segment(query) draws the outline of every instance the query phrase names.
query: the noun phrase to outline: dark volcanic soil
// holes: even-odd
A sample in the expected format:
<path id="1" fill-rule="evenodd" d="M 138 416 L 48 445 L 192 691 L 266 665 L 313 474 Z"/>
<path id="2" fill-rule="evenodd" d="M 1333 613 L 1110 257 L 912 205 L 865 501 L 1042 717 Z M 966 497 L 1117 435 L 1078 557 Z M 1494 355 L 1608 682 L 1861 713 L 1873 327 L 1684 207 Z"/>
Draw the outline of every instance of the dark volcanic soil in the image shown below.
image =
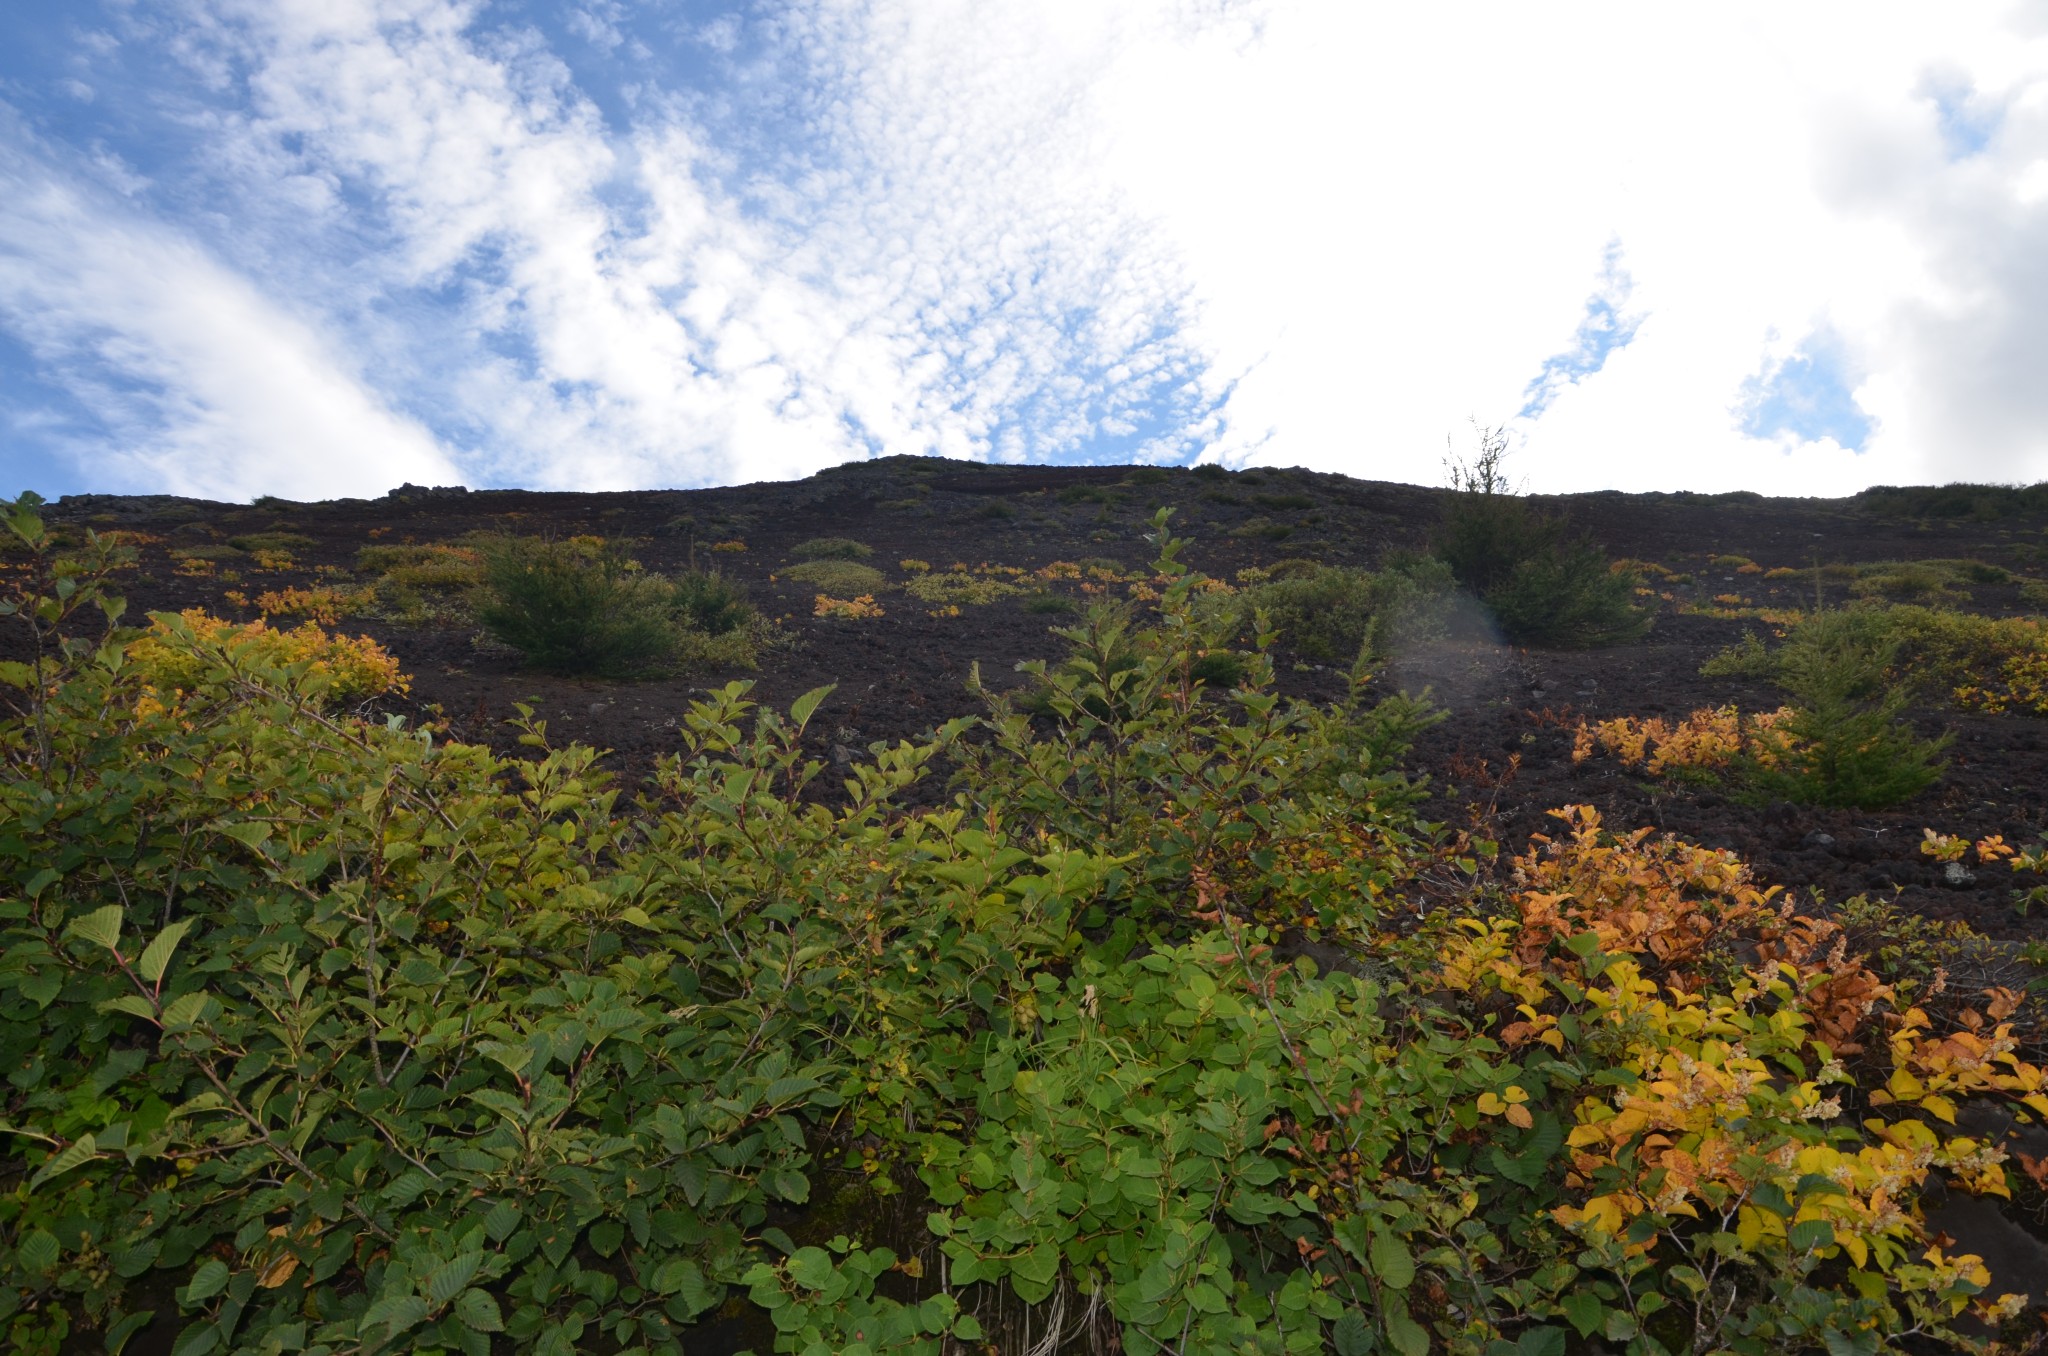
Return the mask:
<path id="1" fill-rule="evenodd" d="M 760 671 L 633 683 L 563 680 L 523 670 L 515 657 L 476 642 L 473 627 L 416 628 L 359 615 L 343 625 L 385 643 L 414 678 L 410 698 L 394 706 L 415 720 L 442 719 L 454 737 L 514 748 L 513 703 L 531 703 L 555 740 L 596 743 L 629 782 L 672 747 L 681 708 L 707 686 L 752 676 L 757 699 L 782 705 L 817 684 L 838 684 L 818 722 L 822 751 L 913 734 L 977 707 L 963 687 L 974 661 L 992 681 L 1008 679 L 1017 661 L 1056 654 L 1048 619 L 1010 598 L 943 617 L 898 591 L 881 596 L 885 617 L 856 623 L 812 618 L 813 591 L 780 578 L 794 544 L 814 536 L 848 536 L 873 546 L 872 564 L 899 580 L 901 558 L 1027 567 L 1106 556 L 1135 567 L 1149 560 L 1143 527 L 1154 505 L 1172 505 L 1192 564 L 1218 577 L 1291 556 L 1370 566 L 1391 551 L 1425 547 L 1441 492 L 1295 471 L 1204 474 L 1108 468 L 999 468 L 898 457 L 846 467 L 803 482 L 702 491 L 581 494 L 401 490 L 380 500 L 238 506 L 156 497 L 72 496 L 48 511 L 52 522 L 146 533 L 141 576 L 124 587 L 136 610 L 205 607 L 226 617 L 254 617 L 223 595 L 336 582 L 367 543 L 446 540 L 476 529 L 624 539 L 651 570 L 715 562 L 785 626 L 791 644 L 766 656 Z M 1604 757 L 1573 767 L 1570 726 L 1581 717 L 1667 715 L 1736 701 L 1746 710 L 1775 708 L 1781 696 L 1764 684 L 1701 678 L 1699 664 L 1764 621 L 1739 613 L 1811 600 L 1813 575 L 1776 581 L 1708 563 L 1717 554 L 1746 556 L 1762 568 L 1967 556 L 2024 573 L 2040 565 L 2045 517 L 2009 517 L 1993 523 L 1883 519 L 1858 502 L 1604 493 L 1549 500 L 1615 555 L 1656 563 L 1690 580 L 1665 583 L 1658 623 L 1645 641 L 1600 652 L 1555 652 L 1476 644 L 1403 658 L 1385 680 L 1430 689 L 1452 715 L 1424 738 L 1411 761 L 1434 782 L 1433 817 L 1459 822 L 1490 806 L 1504 852 L 1521 851 L 1555 806 L 1589 801 L 1615 829 L 1650 825 L 1743 854 L 1767 881 L 1835 898 L 1896 892 L 1909 908 L 2012 940 L 2040 933 L 2048 922 L 2017 909 L 2012 872 L 1990 867 L 1955 885 L 1918 849 L 1923 829 L 2030 844 L 2043 829 L 2044 726 L 2036 717 L 1967 715 L 1935 701 L 1913 713 L 1922 731 L 1955 730 L 1947 776 L 1918 801 L 1881 813 L 1745 806 L 1714 792 L 1625 773 Z M 225 561 L 213 578 L 179 576 L 169 550 L 265 530 L 314 538 L 284 570 Z M 1306 695 L 1337 696 L 1342 675 L 1283 657 L 1282 688 Z M 1968 605 L 1997 615 L 2024 611 L 2015 582 L 1976 589 Z M 745 550 L 710 553 L 712 543 L 739 541 Z"/>

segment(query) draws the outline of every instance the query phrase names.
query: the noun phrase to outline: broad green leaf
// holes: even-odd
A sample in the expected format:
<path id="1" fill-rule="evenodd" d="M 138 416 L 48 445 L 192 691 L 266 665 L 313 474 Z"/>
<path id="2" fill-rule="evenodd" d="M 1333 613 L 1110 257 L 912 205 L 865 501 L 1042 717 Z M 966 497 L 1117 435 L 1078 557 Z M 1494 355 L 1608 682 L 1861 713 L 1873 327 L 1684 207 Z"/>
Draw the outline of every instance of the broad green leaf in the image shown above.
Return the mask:
<path id="1" fill-rule="evenodd" d="M 1038 1284 L 1050 1284 L 1058 1273 L 1061 1260 L 1059 1250 L 1049 1243 L 1042 1243 L 1010 1261 L 1010 1265 L 1015 1274 Z"/>
<path id="2" fill-rule="evenodd" d="M 1600 1327 L 1604 1319 L 1605 1308 L 1598 1296 L 1589 1289 L 1577 1289 L 1565 1295 L 1559 1304 L 1566 1318 L 1570 1321 L 1581 1337 L 1588 1337 Z"/>
<path id="3" fill-rule="evenodd" d="M 1365 1319 L 1355 1311 L 1346 1311 L 1333 1322 L 1331 1330 L 1331 1346 L 1337 1356 L 1367 1356 L 1375 1347 L 1375 1336 Z"/>
<path id="4" fill-rule="evenodd" d="M 804 729 L 819 706 L 834 690 L 836 685 L 825 685 L 811 690 L 798 697 L 792 704 L 790 710 L 791 722 L 799 733 Z"/>
<path id="5" fill-rule="evenodd" d="M 252 849 L 260 851 L 262 847 L 272 836 L 272 827 L 266 823 L 254 823 L 246 821 L 218 823 L 213 827 L 228 837 Z"/>
<path id="6" fill-rule="evenodd" d="M 1567 1344 L 1566 1335 L 1563 1330 L 1552 1326 L 1544 1325 L 1527 1329 L 1518 1336 L 1515 1346 L 1518 1356 L 1564 1356 Z"/>
<path id="7" fill-rule="evenodd" d="M 520 1207 L 508 1200 L 498 1200 L 486 1213 L 483 1220 L 484 1230 L 494 1243 L 504 1243 L 517 1227 L 521 1217 Z"/>
<path id="8" fill-rule="evenodd" d="M 829 1254 L 822 1248 L 811 1246 L 797 1249 L 788 1260 L 788 1274 L 796 1283 L 812 1290 L 821 1290 L 831 1283 L 834 1268 Z"/>
<path id="9" fill-rule="evenodd" d="M 108 905 L 72 920 L 66 927 L 66 934 L 75 936 L 109 950 L 117 950 L 125 914 L 121 905 Z"/>
<path id="10" fill-rule="evenodd" d="M 1412 1254 L 1405 1241 L 1389 1230 L 1375 1229 L 1372 1234 L 1371 1251 L 1371 1266 L 1373 1273 L 1385 1284 L 1397 1290 L 1404 1290 L 1412 1283 L 1415 1273 L 1415 1266 Z"/>
<path id="11" fill-rule="evenodd" d="M 200 1020 L 211 1000 L 207 994 L 201 991 L 193 991 L 179 996 L 164 1008 L 161 1019 L 166 1029 L 173 1031 L 189 1027 Z"/>
<path id="12" fill-rule="evenodd" d="M 438 1308 L 449 1303 L 467 1288 L 479 1269 L 484 1255 L 479 1252 L 461 1253 L 429 1274 L 421 1285 L 422 1293 L 432 1307 Z"/>
<path id="13" fill-rule="evenodd" d="M 32 1192 L 44 1183 L 92 1159 L 99 1152 L 95 1137 L 86 1133 L 47 1160 L 29 1181 L 28 1189 Z"/>
<path id="14" fill-rule="evenodd" d="M 137 971 L 144 981 L 154 985 L 160 981 L 179 943 L 193 925 L 193 920 L 183 918 L 168 925 L 149 943 L 136 963 Z"/>
<path id="15" fill-rule="evenodd" d="M 155 1310 L 143 1310 L 127 1314 L 109 1326 L 103 1340 L 103 1348 L 109 1356 L 120 1356 L 128 1341 L 139 1331 L 148 1326 L 155 1316 Z"/>
<path id="16" fill-rule="evenodd" d="M 601 1256 L 610 1257 L 616 1253 L 624 1239 L 624 1224 L 618 1220 L 606 1219 L 593 1224 L 588 1231 L 588 1238 L 591 1245 Z"/>
<path id="17" fill-rule="evenodd" d="M 181 1303 L 187 1307 L 195 1306 L 221 1292 L 226 1286 L 230 1278 L 230 1270 L 226 1264 L 217 1258 L 210 1258 L 195 1271 L 181 1298 Z"/>
<path id="18" fill-rule="evenodd" d="M 368 1333 L 380 1332 L 387 1336 L 394 1336 L 424 1321 L 429 1315 L 429 1307 L 424 1299 L 416 1295 L 401 1295 L 384 1298 L 371 1304 L 364 1312 L 358 1324 L 358 1331 Z"/>
<path id="19" fill-rule="evenodd" d="M 456 1319 L 472 1332 L 485 1333 L 502 1332 L 504 1324 L 497 1300 L 486 1291 L 472 1288 L 464 1291 L 456 1300 L 453 1312 Z"/>
<path id="20" fill-rule="evenodd" d="M 1403 1356 L 1429 1356 L 1430 1340 L 1427 1331 L 1402 1308 L 1389 1308 L 1384 1317 L 1387 1335 L 1392 1346 Z"/>
<path id="21" fill-rule="evenodd" d="M 1834 1234 L 1831 1224 L 1824 1220 L 1808 1220 L 1791 1225 L 1788 1231 L 1788 1245 L 1794 1252 L 1803 1253 L 1811 1250 L 1828 1247 L 1834 1242 Z"/>
<path id="22" fill-rule="evenodd" d="M 53 1268 L 61 1256 L 59 1241 L 53 1234 L 39 1227 L 28 1230 L 21 1238 L 16 1248 L 16 1260 L 21 1267 L 32 1273 L 40 1274 Z"/>

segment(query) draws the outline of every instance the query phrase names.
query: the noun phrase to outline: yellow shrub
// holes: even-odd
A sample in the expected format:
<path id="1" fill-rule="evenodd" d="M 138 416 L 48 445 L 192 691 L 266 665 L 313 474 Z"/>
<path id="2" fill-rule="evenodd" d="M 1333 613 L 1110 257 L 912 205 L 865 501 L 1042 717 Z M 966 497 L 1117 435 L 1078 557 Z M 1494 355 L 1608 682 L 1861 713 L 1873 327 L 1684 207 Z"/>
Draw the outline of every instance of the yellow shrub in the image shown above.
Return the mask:
<path id="1" fill-rule="evenodd" d="M 1758 737 L 1792 715 L 1789 707 L 1745 717 L 1732 706 L 1697 709 L 1673 726 L 1658 718 L 1620 717 L 1590 724 L 1581 721 L 1575 731 L 1573 761 L 1581 764 L 1599 748 L 1617 758 L 1627 768 L 1643 767 L 1653 776 L 1679 769 L 1710 769 L 1728 766 L 1740 754 L 1768 761 L 1771 753 Z"/>
<path id="2" fill-rule="evenodd" d="M 885 613 L 870 595 L 863 595 L 847 600 L 836 599 L 824 594 L 817 594 L 815 598 L 814 617 L 858 620 L 883 617 Z"/>
<path id="3" fill-rule="evenodd" d="M 319 587 L 307 589 L 291 586 L 281 591 L 266 591 L 256 598 L 256 608 L 266 616 L 302 616 L 324 625 L 334 625 L 342 618 L 361 610 L 365 600 L 362 594 L 354 590 Z"/>
<path id="4" fill-rule="evenodd" d="M 271 629 L 266 622 L 237 623 L 214 617 L 199 608 L 180 613 L 175 623 L 159 613 L 148 633 L 129 644 L 127 652 L 151 689 L 144 706 L 153 710 L 175 705 L 177 696 L 195 689 L 224 662 L 234 664 L 251 659 L 270 665 L 311 664 L 310 674 L 327 685 L 322 697 L 331 702 L 355 700 L 408 690 L 409 685 L 395 658 L 369 637 L 332 636 L 311 620 L 290 631 Z"/>
<path id="5" fill-rule="evenodd" d="M 1512 918 L 1461 920 L 1462 934 L 1443 947 L 1437 982 L 1482 1002 L 1493 992 L 1516 1010 L 1499 1037 L 1511 1049 L 1535 1043 L 1615 1072 L 1571 1105 L 1566 1186 L 1585 1194 L 1552 1210 L 1555 1221 L 1605 1248 L 1663 1266 L 1683 1260 L 1705 1228 L 1750 1254 L 1801 1252 L 1854 1265 L 1877 1285 L 1953 1316 L 1994 1279 L 1977 1256 L 1946 1256 L 1919 1220 L 1914 1198 L 1931 1173 L 1942 1171 L 1972 1193 L 2009 1194 L 2001 1151 L 1948 1129 L 1964 1097 L 2002 1097 L 2048 1117 L 2044 1071 L 2020 1059 L 2008 1018 L 2021 1002 L 2017 992 L 1988 990 L 1986 1012 L 1964 1011 L 1956 1030 L 1938 1039 L 1924 1010 L 1887 1011 L 1895 995 L 1847 948 L 1840 928 L 1777 903 L 1734 855 L 1639 832 L 1611 836 L 1591 806 L 1554 811 L 1568 830 L 1515 861 Z M 1858 1082 L 1843 1064 L 1882 1012 L 1890 1028 L 1866 1104 L 1899 1107 L 1902 1114 L 1859 1122 L 1844 1109 Z M 1479 1096 L 1472 1110 L 1529 1130 L 1538 1121 L 1519 1086 Z"/>

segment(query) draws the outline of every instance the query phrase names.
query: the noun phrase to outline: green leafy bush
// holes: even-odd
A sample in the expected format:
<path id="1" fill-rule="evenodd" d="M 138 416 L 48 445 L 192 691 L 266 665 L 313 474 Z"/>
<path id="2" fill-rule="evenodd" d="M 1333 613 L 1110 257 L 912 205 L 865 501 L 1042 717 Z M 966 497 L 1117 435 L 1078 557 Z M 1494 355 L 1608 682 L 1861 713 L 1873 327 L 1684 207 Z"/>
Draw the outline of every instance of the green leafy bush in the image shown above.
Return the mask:
<path id="1" fill-rule="evenodd" d="M 670 578 L 675 590 L 675 608 L 684 625 L 690 630 L 712 637 L 727 636 L 743 630 L 754 620 L 755 614 L 743 585 L 715 571 L 690 570 Z"/>
<path id="2" fill-rule="evenodd" d="M 1744 769 L 1746 778 L 1761 793 L 1793 801 L 1876 809 L 1908 800 L 1938 780 L 1943 768 L 1938 756 L 1948 739 L 1928 740 L 1916 736 L 1901 719 L 1911 703 L 1911 690 L 1893 674 L 1902 642 L 1864 624 L 1864 613 L 1823 613 L 1806 619 L 1777 654 L 1776 680 L 1792 699 L 1793 715 L 1759 734 L 1767 754 Z"/>
<path id="3" fill-rule="evenodd" d="M 1048 615 L 1068 615 L 1078 611 L 1079 607 L 1075 600 L 1066 595 L 1046 592 L 1027 595 L 1022 601 L 1022 607 L 1028 613 Z"/>
<path id="4" fill-rule="evenodd" d="M 303 534 L 286 531 L 266 531 L 232 536 L 228 543 L 241 551 L 251 553 L 260 552 L 290 553 L 313 548 L 319 544 L 317 540 Z"/>
<path id="5" fill-rule="evenodd" d="M 716 576 L 692 576 L 683 585 L 642 569 L 607 546 L 580 541 L 503 538 L 481 544 L 483 582 L 474 605 L 477 618 L 499 641 L 518 648 L 534 666 L 552 671 L 612 677 L 642 676 L 689 663 L 751 663 L 752 647 L 733 610 L 744 606 Z M 696 624 L 706 618 L 726 628 L 716 633 Z"/>
<path id="6" fill-rule="evenodd" d="M 1848 607 L 1806 614 L 1788 627 L 1788 641 L 1796 641 L 1811 626 L 1821 626 L 1827 635 L 1845 638 L 1865 650 L 1890 652 L 1894 668 L 1912 673 L 1924 686 L 1958 695 L 1996 685 L 1997 674 L 2016 661 L 2030 661 L 2048 652 L 2048 634 L 2039 618 L 1993 617 L 1946 608 L 1860 603 Z M 1738 645 L 1710 659 L 1701 671 L 1709 676 L 1776 677 L 1789 646 L 1769 647 L 1752 635 Z"/>
<path id="7" fill-rule="evenodd" d="M 872 548 L 856 540 L 842 537 L 821 537 L 809 539 L 792 547 L 790 551 L 791 556 L 799 561 L 822 560 L 863 560 L 872 556 Z"/>
<path id="8" fill-rule="evenodd" d="M 878 593 L 887 587 L 886 577 L 876 568 L 845 560 L 823 559 L 791 567 L 781 572 L 784 577 L 810 586 L 834 597 L 847 598 Z"/>
<path id="9" fill-rule="evenodd" d="M 1632 573 L 1611 569 L 1605 553 L 1587 539 L 1560 540 L 1520 564 L 1502 582 L 1481 594 L 1505 636 L 1520 643 L 1579 648 L 1619 644 L 1641 637 L 1650 627 L 1651 615 L 1632 601 L 1639 578 Z"/>
<path id="10" fill-rule="evenodd" d="M 1023 591 L 1019 586 L 1002 579 L 977 574 L 970 571 L 930 571 L 917 574 L 903 585 L 905 592 L 921 601 L 940 606 L 985 605 Z"/>
<path id="11" fill-rule="evenodd" d="M 1248 621 L 1253 610 L 1264 610 L 1282 642 L 1306 658 L 1348 665 L 1362 658 L 1379 659 L 1398 647 L 1441 633 L 1454 588 L 1449 569 L 1434 559 L 1400 561 L 1378 572 L 1287 560 L 1267 572 L 1275 577 L 1243 588 L 1236 596 L 1215 604 Z"/>
<path id="12" fill-rule="evenodd" d="M 1591 647 L 1625 642 L 1646 633 L 1652 618 L 1632 600 L 1640 578 L 1628 568 L 1611 568 L 1605 554 L 1585 534 L 1573 534 L 1563 519 L 1541 511 L 1513 491 L 1502 469 L 1508 445 L 1502 430 L 1482 428 L 1479 448 L 1471 464 L 1451 462 L 1452 489 L 1432 541 L 1432 551 L 1448 564 L 1456 580 L 1485 602 L 1508 639 L 1516 642 L 1568 647 Z"/>
<path id="13" fill-rule="evenodd" d="M 1967 519 L 1985 521 L 2048 510 L 2048 483 L 2026 486 L 1992 485 L 1957 482 L 1942 486 L 1918 486 L 1912 487 L 1872 486 L 1854 497 L 1858 507 L 1880 515 L 1923 518 Z"/>

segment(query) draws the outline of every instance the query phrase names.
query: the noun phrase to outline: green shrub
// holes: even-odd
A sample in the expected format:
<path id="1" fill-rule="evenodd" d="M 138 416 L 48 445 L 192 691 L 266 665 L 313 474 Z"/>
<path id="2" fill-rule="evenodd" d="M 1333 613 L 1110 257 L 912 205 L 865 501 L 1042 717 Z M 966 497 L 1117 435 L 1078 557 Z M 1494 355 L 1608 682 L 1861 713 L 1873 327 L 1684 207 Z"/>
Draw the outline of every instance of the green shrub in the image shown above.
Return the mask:
<path id="1" fill-rule="evenodd" d="M 1708 677 L 1772 678 L 1778 671 L 1777 656 L 1754 631 L 1745 631 L 1742 640 L 1711 657 L 1700 666 L 1700 675 Z"/>
<path id="2" fill-rule="evenodd" d="M 259 551 L 289 554 L 293 552 L 314 548 L 319 545 L 317 540 L 306 535 L 284 531 L 265 531 L 234 536 L 228 540 L 231 545 L 244 552 L 254 553 Z"/>
<path id="3" fill-rule="evenodd" d="M 477 619 L 497 639 L 520 650 L 532 666 L 557 673 L 617 677 L 643 676 L 668 670 L 683 656 L 687 625 L 678 586 L 660 575 L 646 572 L 607 547 L 532 538 L 503 538 L 481 546 L 483 580 L 474 606 Z"/>
<path id="4" fill-rule="evenodd" d="M 1274 542 L 1285 540 L 1296 532 L 1294 525 L 1276 522 L 1263 515 L 1257 515 L 1247 520 L 1236 529 L 1236 535 Z"/>
<path id="5" fill-rule="evenodd" d="M 1852 589 L 1861 595 L 1881 597 L 1893 601 L 1915 601 L 1955 597 L 1951 587 L 1953 582 L 1950 573 L 1928 563 L 1905 562 L 1859 572 Z"/>
<path id="6" fill-rule="evenodd" d="M 174 547 L 169 550 L 170 557 L 179 560 L 202 560 L 218 562 L 232 560 L 247 560 L 247 553 L 238 547 L 231 545 L 201 544 L 203 545 Z"/>
<path id="7" fill-rule="evenodd" d="M 1562 542 L 1519 565 L 1505 581 L 1482 595 L 1505 636 L 1519 643 L 1578 648 L 1619 644 L 1638 638 L 1648 631 L 1652 617 L 1633 602 L 1638 575 L 1611 569 L 1605 553 L 1586 539 Z"/>
<path id="8" fill-rule="evenodd" d="M 1240 620 L 1248 620 L 1254 610 L 1264 611 L 1282 642 L 1304 658 L 1346 665 L 1361 659 L 1384 658 L 1390 651 L 1441 631 L 1454 585 L 1447 567 L 1437 561 L 1421 558 L 1378 572 L 1300 562 L 1281 562 L 1279 577 L 1247 587 L 1225 602 L 1210 602 L 1209 607 L 1230 609 Z"/>
<path id="9" fill-rule="evenodd" d="M 416 544 L 370 545 L 358 550 L 355 566 L 359 572 L 377 574 L 397 589 L 451 590 L 472 588 L 482 582 L 482 560 L 476 549 L 436 543 Z"/>
<path id="10" fill-rule="evenodd" d="M 1890 652 L 1895 667 L 1910 672 L 1929 689 L 1950 690 L 1990 683 L 2011 660 L 2030 660 L 2048 648 L 2042 623 L 2032 618 L 1992 617 L 1943 608 L 1866 603 L 1805 616 L 1790 627 L 1787 636 L 1794 641 L 1817 623 L 1832 635 L 1847 635 L 1864 650 Z M 1772 650 L 1748 635 L 1741 644 L 1710 659 L 1701 671 L 1709 676 L 1776 677 L 1787 646 Z"/>
<path id="11" fill-rule="evenodd" d="M 1901 517 L 1988 520 L 2048 511 L 2048 482 L 2027 487 L 1956 482 L 1943 486 L 1894 487 L 1876 485 L 1854 496 L 1858 508 L 1880 515 Z"/>
<path id="12" fill-rule="evenodd" d="M 1308 558 L 1292 557 L 1279 560 L 1263 568 L 1264 582 L 1312 578 L 1329 568 L 1324 562 Z"/>
<path id="13" fill-rule="evenodd" d="M 675 609 L 686 629 L 711 637 L 725 636 L 744 630 L 753 621 L 755 614 L 741 585 L 717 572 L 693 570 L 670 578 L 675 590 Z"/>
<path id="14" fill-rule="evenodd" d="M 920 601 L 939 606 L 984 605 L 1023 591 L 1020 587 L 1002 580 L 960 571 L 931 571 L 918 574 L 904 584 L 904 591 Z"/>
<path id="15" fill-rule="evenodd" d="M 1076 601 L 1069 596 L 1053 593 L 1037 593 L 1026 596 L 1022 601 L 1022 606 L 1026 613 L 1052 615 L 1071 614 L 1079 610 Z"/>
<path id="16" fill-rule="evenodd" d="M 842 537 L 822 537 L 809 539 L 790 548 L 790 555 L 800 561 L 823 560 L 864 560 L 872 556 L 872 548 L 858 541 Z"/>
<path id="17" fill-rule="evenodd" d="M 1231 474 L 1228 469 L 1217 463 L 1203 463 L 1191 468 L 1190 474 L 1198 480 L 1210 483 L 1220 482 L 1229 478 Z"/>
<path id="18" fill-rule="evenodd" d="M 1513 642 L 1586 648 L 1636 639 L 1649 629 L 1651 615 L 1633 603 L 1639 577 L 1627 568 L 1612 569 L 1604 553 L 1584 534 L 1573 535 L 1563 519 L 1540 511 L 1512 490 L 1503 470 L 1508 440 L 1500 429 L 1480 429 L 1480 446 L 1471 463 L 1450 462 L 1452 485 L 1431 548 L 1450 567 L 1456 580 L 1485 602 L 1506 637 Z"/>
<path id="19" fill-rule="evenodd" d="M 886 577 L 876 568 L 846 560 L 822 559 L 791 567 L 781 572 L 783 577 L 809 586 L 832 597 L 849 598 L 879 593 L 887 587 Z"/>
<path id="20" fill-rule="evenodd" d="M 1744 778 L 1762 794 L 1796 802 L 1875 809 L 1906 801 L 1938 780 L 1943 769 L 1938 756 L 1948 739 L 1921 740 L 1901 720 L 1911 701 L 1911 689 L 1892 675 L 1902 642 L 1868 626 L 1856 613 L 1822 613 L 1803 622 L 1777 654 L 1776 680 L 1790 697 L 1795 714 L 1758 735 L 1767 754 L 1744 765 Z"/>

